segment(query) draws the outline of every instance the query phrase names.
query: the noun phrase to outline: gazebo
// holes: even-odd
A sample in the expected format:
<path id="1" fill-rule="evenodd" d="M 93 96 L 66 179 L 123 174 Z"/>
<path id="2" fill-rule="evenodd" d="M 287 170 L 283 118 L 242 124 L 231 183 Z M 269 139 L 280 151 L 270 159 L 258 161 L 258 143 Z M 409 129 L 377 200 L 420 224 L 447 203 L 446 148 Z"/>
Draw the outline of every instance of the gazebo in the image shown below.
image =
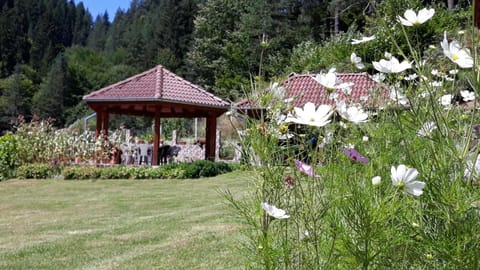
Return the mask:
<path id="1" fill-rule="evenodd" d="M 97 116 L 96 131 L 96 136 L 108 133 L 109 124 L 109 115 L 113 114 L 154 117 L 154 132 L 152 165 L 159 165 L 158 155 L 160 138 L 160 118 L 193 118 L 197 117 L 206 118 L 206 134 L 205 159 L 213 160 L 215 156 L 217 118 L 230 108 L 230 103 L 206 91 L 200 87 L 180 77 L 159 64 L 158 66 L 114 84 L 93 92 L 83 97 L 83 99 L 91 109 L 95 111 Z"/>

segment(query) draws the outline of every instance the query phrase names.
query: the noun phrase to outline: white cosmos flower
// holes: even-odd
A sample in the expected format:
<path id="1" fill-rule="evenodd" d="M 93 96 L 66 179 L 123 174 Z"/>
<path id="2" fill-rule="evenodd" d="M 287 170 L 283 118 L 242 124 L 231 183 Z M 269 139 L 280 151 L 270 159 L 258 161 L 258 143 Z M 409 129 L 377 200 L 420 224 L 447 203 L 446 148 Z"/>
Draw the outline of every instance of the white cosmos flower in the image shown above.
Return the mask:
<path id="1" fill-rule="evenodd" d="M 272 92 L 275 97 L 280 99 L 283 100 L 285 95 L 286 89 L 277 82 L 273 82 L 275 83 L 270 83 L 270 87 L 269 88 L 271 92 Z"/>
<path id="2" fill-rule="evenodd" d="M 382 59 L 378 62 L 373 61 L 372 63 L 375 69 L 381 72 L 386 73 L 399 73 L 406 70 L 412 68 L 411 63 L 405 60 L 400 63 L 398 59 L 396 57 L 392 56 L 389 60 Z"/>
<path id="3" fill-rule="evenodd" d="M 422 24 L 432 18 L 435 13 L 435 9 L 429 9 L 423 8 L 416 14 L 413 10 L 409 9 L 405 11 L 404 16 L 404 17 L 399 16 L 397 17 L 400 23 L 406 26 L 414 26 Z"/>
<path id="4" fill-rule="evenodd" d="M 401 164 L 396 169 L 393 165 L 391 168 L 391 172 L 392 184 L 400 188 L 405 192 L 412 195 L 416 196 L 420 196 L 423 192 L 423 188 L 425 187 L 425 183 L 420 181 L 414 181 L 419 174 L 416 168 L 407 168 L 405 165 Z"/>
<path id="5" fill-rule="evenodd" d="M 368 120 L 368 114 L 364 112 L 362 108 L 358 106 L 353 105 L 349 107 L 348 108 L 345 102 L 346 101 L 342 101 L 337 103 L 337 111 L 341 117 L 349 121 L 354 123 L 358 123 L 367 122 Z"/>
<path id="6" fill-rule="evenodd" d="M 343 83 L 337 86 L 345 95 L 350 95 L 352 91 L 352 88 L 351 87 L 355 84 L 351 82 L 346 82 L 348 83 Z"/>
<path id="7" fill-rule="evenodd" d="M 448 94 L 447 94 L 440 97 L 439 102 L 442 106 L 448 107 L 452 104 L 453 96 L 454 95 Z"/>
<path id="8" fill-rule="evenodd" d="M 408 74 L 410 75 L 404 77 L 404 80 L 409 81 L 414 80 L 418 78 L 418 75 L 415 73 L 411 74 Z"/>
<path id="9" fill-rule="evenodd" d="M 294 101 L 294 100 L 293 96 L 292 98 L 288 98 L 283 100 L 284 103 L 288 105 L 289 104 Z"/>
<path id="10" fill-rule="evenodd" d="M 316 75 L 313 79 L 325 87 L 330 89 L 334 89 L 335 86 L 337 81 L 336 70 L 335 68 L 331 68 L 327 73 L 320 72 L 320 73 Z"/>
<path id="11" fill-rule="evenodd" d="M 464 172 L 464 176 L 466 179 L 475 178 L 472 180 L 477 181 L 479 177 L 480 179 L 480 155 L 477 155 L 477 157 L 474 164 L 472 160 L 468 160 L 467 163 L 467 165 Z"/>
<path id="12" fill-rule="evenodd" d="M 276 125 L 280 126 L 281 125 L 285 123 L 287 118 L 287 115 L 283 114 L 279 112 L 278 112 L 273 115 L 272 116 L 272 120 L 275 121 Z"/>
<path id="13" fill-rule="evenodd" d="M 296 115 L 287 117 L 286 122 L 293 122 L 299 124 L 322 127 L 330 123 L 329 119 L 333 113 L 332 106 L 328 105 L 321 105 L 316 109 L 314 103 L 308 102 L 304 105 L 303 109 L 298 107 L 293 108 Z"/>
<path id="14" fill-rule="evenodd" d="M 462 49 L 457 41 L 453 40 L 453 41 L 449 43 L 447 39 L 447 34 L 448 33 L 444 32 L 444 38 L 442 42 L 441 41 L 441 46 L 446 57 L 447 57 L 459 66 L 459 67 L 464 68 L 469 68 L 473 67 L 473 59 L 470 54 L 469 50 L 465 48 L 463 49 Z"/>
<path id="15" fill-rule="evenodd" d="M 332 100 L 337 101 L 337 100 L 339 96 L 340 95 L 336 92 L 332 92 L 329 96 L 329 99 Z"/>
<path id="16" fill-rule="evenodd" d="M 365 66 L 362 62 L 362 61 L 361 57 L 358 56 L 353 52 L 350 57 L 350 59 L 352 63 L 353 64 L 354 64 L 357 69 L 364 69 L 365 67 Z"/>
<path id="17" fill-rule="evenodd" d="M 441 81 L 433 81 L 429 82 L 429 85 L 433 87 L 441 87 L 443 86 L 443 82 Z"/>
<path id="18" fill-rule="evenodd" d="M 430 121 L 431 122 L 425 122 L 422 127 L 418 130 L 417 135 L 420 137 L 426 137 L 430 136 L 432 132 L 436 129 L 437 129 L 437 127 L 435 123 Z"/>
<path id="19" fill-rule="evenodd" d="M 327 73 L 320 72 L 320 73 L 316 75 L 313 79 L 320 84 L 328 89 L 347 89 L 353 85 L 354 84 L 350 82 L 346 83 L 340 83 L 339 85 L 339 81 L 337 79 L 336 69 L 335 68 L 331 68 Z"/>
<path id="20" fill-rule="evenodd" d="M 454 70 L 449 70 L 449 74 L 451 75 L 455 75 L 459 73 L 457 72 L 460 70 L 456 69 L 452 69 Z"/>
<path id="21" fill-rule="evenodd" d="M 390 99 L 398 103 L 399 104 L 404 106 L 408 104 L 408 102 L 409 102 L 407 98 L 403 93 L 401 89 L 393 88 L 391 88 L 390 91 Z"/>
<path id="22" fill-rule="evenodd" d="M 475 93 L 473 92 L 471 92 L 467 90 L 463 90 L 459 92 L 462 97 L 464 102 L 472 101 L 475 100 Z"/>
<path id="23" fill-rule="evenodd" d="M 352 39 L 351 44 L 353 45 L 367 42 L 375 39 L 375 35 L 371 35 L 373 36 L 362 37 L 361 39 Z"/>
<path id="24" fill-rule="evenodd" d="M 372 185 L 373 185 L 375 186 L 380 184 L 381 182 L 381 176 L 376 176 L 371 179 L 372 183 Z"/>
<path id="25" fill-rule="evenodd" d="M 380 83 L 384 81 L 385 79 L 386 78 L 384 73 L 377 73 L 373 75 L 372 74 L 372 78 L 375 82 Z"/>
<path id="26" fill-rule="evenodd" d="M 268 215 L 278 219 L 286 219 L 290 217 L 290 216 L 286 214 L 286 212 L 282 209 L 280 209 L 273 205 L 271 205 L 265 202 L 261 203 L 261 206 L 265 211 Z"/>

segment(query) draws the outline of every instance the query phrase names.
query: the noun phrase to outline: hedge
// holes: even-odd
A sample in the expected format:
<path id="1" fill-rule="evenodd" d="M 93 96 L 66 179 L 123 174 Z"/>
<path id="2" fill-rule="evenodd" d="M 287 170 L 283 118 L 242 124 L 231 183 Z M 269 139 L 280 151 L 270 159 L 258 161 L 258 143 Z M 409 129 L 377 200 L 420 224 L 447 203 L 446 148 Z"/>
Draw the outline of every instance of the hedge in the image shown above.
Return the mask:
<path id="1" fill-rule="evenodd" d="M 28 179 L 47 179 L 59 174 L 66 180 L 104 179 L 190 179 L 204 177 L 211 177 L 233 171 L 232 166 L 223 162 L 214 162 L 206 160 L 200 160 L 190 163 L 174 163 L 155 168 L 146 166 L 121 166 L 107 167 L 83 166 L 78 165 L 72 166 L 67 166 L 61 169 L 51 167 L 47 164 L 29 164 L 19 167 L 16 172 L 17 178 Z"/>

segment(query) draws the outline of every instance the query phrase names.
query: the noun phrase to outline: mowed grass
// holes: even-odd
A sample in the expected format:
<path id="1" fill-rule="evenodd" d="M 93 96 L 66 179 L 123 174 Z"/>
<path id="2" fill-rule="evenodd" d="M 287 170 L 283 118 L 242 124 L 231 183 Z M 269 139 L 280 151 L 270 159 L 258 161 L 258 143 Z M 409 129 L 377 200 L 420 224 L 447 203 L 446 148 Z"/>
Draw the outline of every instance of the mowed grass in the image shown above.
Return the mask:
<path id="1" fill-rule="evenodd" d="M 240 197 L 244 195 L 249 184 L 248 173 L 239 171 L 215 177 L 192 180 L 110 180 L 88 181 L 38 180 L 15 180 L 0 182 L 0 269 L 240 269 L 244 268 L 241 256 L 238 252 L 238 246 L 241 239 L 239 222 L 221 194 L 222 190 L 228 189 Z"/>

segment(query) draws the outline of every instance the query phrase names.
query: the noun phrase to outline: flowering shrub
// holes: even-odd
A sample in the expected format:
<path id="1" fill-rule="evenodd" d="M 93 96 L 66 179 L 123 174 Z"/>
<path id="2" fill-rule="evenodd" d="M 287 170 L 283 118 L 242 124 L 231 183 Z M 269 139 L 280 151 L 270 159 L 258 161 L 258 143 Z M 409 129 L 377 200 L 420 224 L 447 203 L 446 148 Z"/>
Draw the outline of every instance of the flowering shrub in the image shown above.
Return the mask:
<path id="1" fill-rule="evenodd" d="M 264 104 L 268 109 L 266 115 L 258 120 L 251 119 L 243 134 L 244 147 L 256 173 L 251 196 L 239 199 L 227 192 L 226 196 L 245 222 L 247 262 L 249 268 L 276 269 L 478 269 L 480 265 L 480 196 L 478 178 L 480 168 L 478 140 L 480 127 L 476 100 L 480 82 L 479 62 L 461 40 L 448 40 L 446 33 L 430 50 L 418 51 L 412 46 L 405 52 L 393 37 L 389 39 L 397 53 L 384 52 L 384 59 L 359 66 L 379 73 L 373 74 L 390 92 L 389 100 L 368 111 L 350 97 L 349 82 L 338 82 L 334 68 L 313 78 L 331 94 L 333 89 L 341 89 L 347 98 L 340 100 L 332 94 L 333 106 L 307 103 L 302 107 L 291 107 L 292 101 L 282 96 L 285 92 L 273 89 L 267 94 L 257 96 L 256 104 Z M 428 23 L 435 15 L 434 9 L 423 9 L 419 11 L 407 10 L 395 22 L 408 44 L 410 29 Z M 353 46 L 361 46 L 376 38 L 373 36 L 352 41 Z M 478 32 L 471 31 L 471 44 L 478 44 Z M 361 55 L 352 58 L 357 68 L 361 62 Z"/>
<path id="2" fill-rule="evenodd" d="M 69 164 L 75 161 L 84 163 L 91 160 L 97 163 L 109 161 L 125 140 L 125 130 L 122 129 L 112 132 L 108 137 L 102 136 L 95 140 L 95 134 L 91 132 L 78 133 L 76 130 L 62 129 L 54 129 L 53 124 L 54 119 L 34 119 L 29 123 L 25 122 L 23 117 L 19 117 L 16 126 L 16 131 L 14 135 L 17 145 L 17 157 L 16 161 L 18 165 L 36 163 L 47 163 L 57 165 Z"/>

